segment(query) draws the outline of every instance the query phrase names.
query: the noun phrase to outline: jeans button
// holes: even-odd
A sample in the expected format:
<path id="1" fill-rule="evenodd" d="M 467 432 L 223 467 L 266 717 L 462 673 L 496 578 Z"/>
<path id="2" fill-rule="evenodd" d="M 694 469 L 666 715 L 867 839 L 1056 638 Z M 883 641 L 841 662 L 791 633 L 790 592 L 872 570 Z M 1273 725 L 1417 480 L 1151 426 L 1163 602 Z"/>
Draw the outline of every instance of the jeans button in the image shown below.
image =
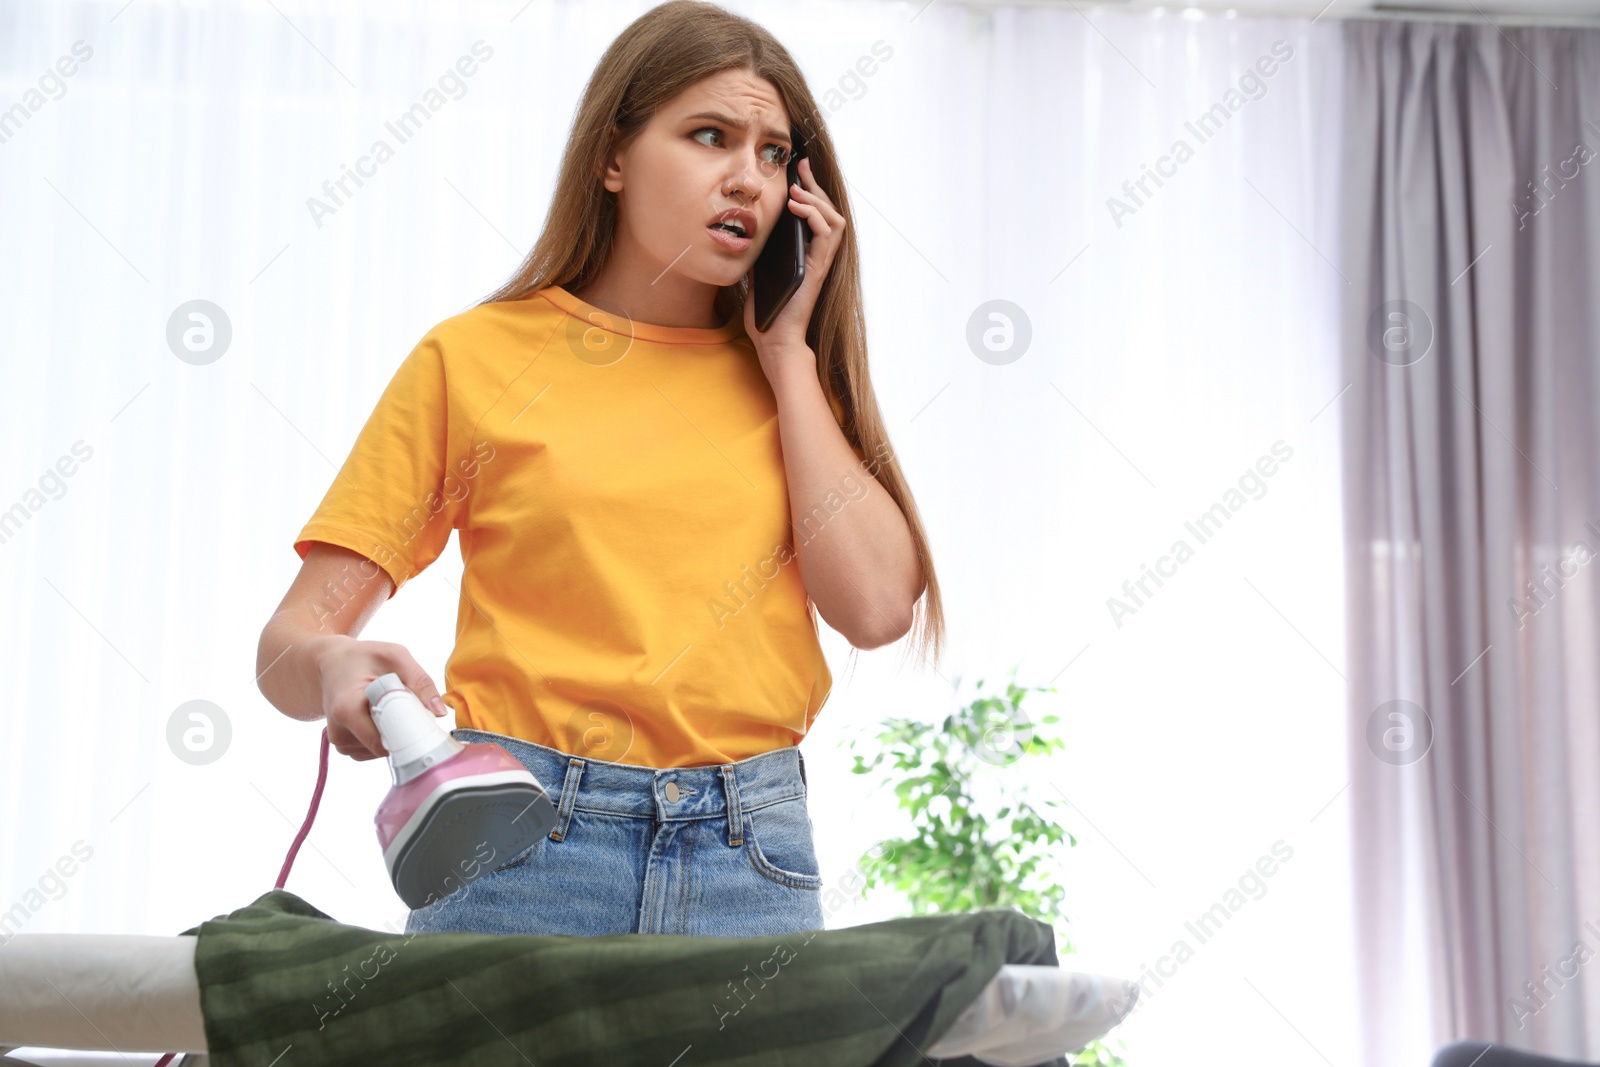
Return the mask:
<path id="1" fill-rule="evenodd" d="M 674 782 L 667 782 L 663 791 L 666 798 L 669 803 L 676 803 L 680 799 L 681 793 L 678 785 Z"/>

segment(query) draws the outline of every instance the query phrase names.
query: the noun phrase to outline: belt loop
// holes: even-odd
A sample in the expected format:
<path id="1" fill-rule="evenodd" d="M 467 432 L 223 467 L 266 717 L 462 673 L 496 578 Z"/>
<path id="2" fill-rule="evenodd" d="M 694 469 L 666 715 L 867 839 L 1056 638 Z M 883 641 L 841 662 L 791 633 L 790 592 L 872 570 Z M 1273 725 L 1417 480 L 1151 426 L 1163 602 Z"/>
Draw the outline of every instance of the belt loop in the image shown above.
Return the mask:
<path id="1" fill-rule="evenodd" d="M 724 765 L 721 770 L 727 800 L 729 829 L 729 847 L 742 847 L 742 813 L 736 776 L 732 765 Z"/>
<path id="2" fill-rule="evenodd" d="M 799 772 L 804 790 L 807 786 L 803 753 L 802 754 L 796 746 L 796 755 L 798 760 Z"/>
<path id="3" fill-rule="evenodd" d="M 556 826 L 549 835 L 551 840 L 559 842 L 564 840 L 572 810 L 575 804 L 579 783 L 585 764 L 581 759 L 570 758 L 559 801 Z"/>

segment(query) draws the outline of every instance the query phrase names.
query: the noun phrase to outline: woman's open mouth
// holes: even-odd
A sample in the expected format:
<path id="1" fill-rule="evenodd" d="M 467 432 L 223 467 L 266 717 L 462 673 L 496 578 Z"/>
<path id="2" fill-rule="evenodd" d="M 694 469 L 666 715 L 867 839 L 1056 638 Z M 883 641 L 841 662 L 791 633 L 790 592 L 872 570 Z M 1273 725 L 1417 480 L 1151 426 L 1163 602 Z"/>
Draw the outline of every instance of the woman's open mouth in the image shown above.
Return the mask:
<path id="1" fill-rule="evenodd" d="M 723 247 L 733 252 L 743 252 L 751 246 L 754 234 L 755 224 L 754 214 L 746 210 L 736 209 L 722 213 L 706 227 L 713 240 Z"/>
<path id="2" fill-rule="evenodd" d="M 752 243 L 752 239 L 741 232 L 735 224 L 719 223 L 707 227 L 708 232 L 717 243 L 734 252 L 742 252 L 748 249 Z"/>

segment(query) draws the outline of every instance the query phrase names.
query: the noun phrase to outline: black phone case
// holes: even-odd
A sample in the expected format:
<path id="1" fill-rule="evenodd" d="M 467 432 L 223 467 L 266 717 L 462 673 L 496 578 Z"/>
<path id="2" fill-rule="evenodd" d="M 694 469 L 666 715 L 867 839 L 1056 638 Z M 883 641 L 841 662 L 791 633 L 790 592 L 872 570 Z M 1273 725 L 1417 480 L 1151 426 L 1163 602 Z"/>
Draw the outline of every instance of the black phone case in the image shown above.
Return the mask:
<path id="1" fill-rule="evenodd" d="M 804 152 L 797 150 L 789 159 L 784 210 L 753 268 L 753 278 L 756 326 L 759 331 L 765 332 L 803 282 L 806 244 L 809 238 L 809 226 L 805 219 L 793 213 L 788 207 L 788 190 L 800 181 L 798 166 Z"/>

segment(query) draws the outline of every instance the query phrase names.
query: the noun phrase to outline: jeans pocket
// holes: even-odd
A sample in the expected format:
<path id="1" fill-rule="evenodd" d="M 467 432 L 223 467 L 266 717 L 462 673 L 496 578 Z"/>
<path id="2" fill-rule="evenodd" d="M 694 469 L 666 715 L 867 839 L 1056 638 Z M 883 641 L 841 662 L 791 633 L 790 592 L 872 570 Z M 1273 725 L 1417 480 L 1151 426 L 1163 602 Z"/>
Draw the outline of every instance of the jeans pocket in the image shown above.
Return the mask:
<path id="1" fill-rule="evenodd" d="M 541 848 L 547 850 L 553 847 L 558 847 L 561 840 L 548 833 L 536 839 L 533 843 L 515 855 L 502 865 L 493 868 L 490 873 L 496 873 L 524 866 Z"/>
<path id="2" fill-rule="evenodd" d="M 800 796 L 746 812 L 744 816 L 745 845 L 752 864 L 763 876 L 779 884 L 799 889 L 820 890 L 822 883 L 805 798 Z"/>
<path id="3" fill-rule="evenodd" d="M 504 871 L 520 866 L 525 863 L 539 846 L 547 843 L 547 837 L 541 837 L 504 865 L 493 868 L 489 873 L 496 873 Z"/>

